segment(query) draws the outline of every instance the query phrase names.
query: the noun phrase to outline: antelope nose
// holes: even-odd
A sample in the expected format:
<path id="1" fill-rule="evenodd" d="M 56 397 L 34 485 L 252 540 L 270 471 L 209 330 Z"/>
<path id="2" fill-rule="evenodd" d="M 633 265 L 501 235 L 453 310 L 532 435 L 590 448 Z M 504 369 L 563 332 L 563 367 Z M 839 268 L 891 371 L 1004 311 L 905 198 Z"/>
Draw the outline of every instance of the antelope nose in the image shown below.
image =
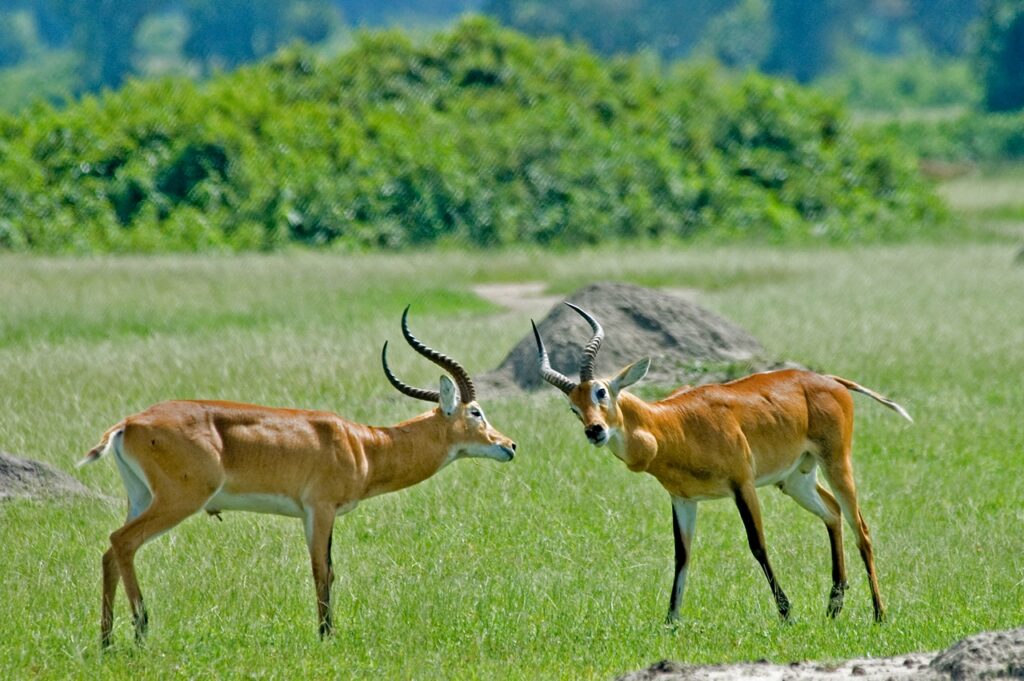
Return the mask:
<path id="1" fill-rule="evenodd" d="M 511 442 L 511 449 L 514 453 L 517 449 L 517 445 L 515 442 Z"/>
<path id="2" fill-rule="evenodd" d="M 588 439 L 592 441 L 596 441 L 600 439 L 604 432 L 604 425 L 596 424 L 585 427 L 585 434 Z"/>

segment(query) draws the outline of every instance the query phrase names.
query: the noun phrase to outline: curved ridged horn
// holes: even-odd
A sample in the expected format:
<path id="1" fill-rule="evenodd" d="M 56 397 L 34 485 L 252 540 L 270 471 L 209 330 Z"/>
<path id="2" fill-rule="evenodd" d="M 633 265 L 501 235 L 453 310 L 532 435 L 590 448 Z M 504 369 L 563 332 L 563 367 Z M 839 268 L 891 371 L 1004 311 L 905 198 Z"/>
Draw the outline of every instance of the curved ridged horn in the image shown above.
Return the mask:
<path id="1" fill-rule="evenodd" d="M 407 317 L 411 305 L 407 305 L 402 316 L 402 331 L 406 340 L 413 349 L 451 374 L 459 389 L 461 403 L 466 404 L 476 399 L 475 388 L 470 377 L 464 368 L 453 359 L 437 351 L 430 348 L 413 336 L 408 327 Z"/>
<path id="2" fill-rule="evenodd" d="M 544 380 L 568 394 L 577 387 L 578 384 L 566 376 L 551 367 L 548 356 L 535 322 L 531 320 L 536 341 L 537 342 L 541 376 Z"/>
<path id="3" fill-rule="evenodd" d="M 389 342 L 385 342 L 382 349 L 381 359 L 384 372 L 390 383 L 400 392 L 411 397 L 431 402 L 438 402 L 440 397 L 439 392 L 430 390 L 412 387 L 399 380 L 391 371 L 387 362 L 386 353 Z"/>
<path id="4" fill-rule="evenodd" d="M 580 370 L 580 378 L 581 382 L 586 382 L 593 379 L 594 371 L 594 366 L 597 354 L 600 348 L 604 337 L 604 333 L 601 326 L 589 313 L 572 303 L 566 302 L 565 304 L 573 309 L 585 319 L 590 325 L 593 332 L 593 336 L 583 349 Z"/>

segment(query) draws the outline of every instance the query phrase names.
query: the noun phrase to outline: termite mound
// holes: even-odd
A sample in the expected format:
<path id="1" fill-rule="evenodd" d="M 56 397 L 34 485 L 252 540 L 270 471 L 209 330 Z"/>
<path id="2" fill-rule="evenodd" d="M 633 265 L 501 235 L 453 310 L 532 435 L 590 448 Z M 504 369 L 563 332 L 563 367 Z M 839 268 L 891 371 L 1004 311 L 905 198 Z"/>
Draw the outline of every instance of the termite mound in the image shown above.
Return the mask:
<path id="1" fill-rule="evenodd" d="M 598 376 L 609 375 L 641 357 L 651 357 L 652 364 L 644 385 L 664 390 L 688 383 L 695 384 L 724 381 L 758 371 L 787 365 L 769 357 L 759 341 L 734 323 L 684 297 L 667 292 L 625 283 L 601 282 L 582 287 L 564 299 L 589 311 L 601 321 L 606 335 L 596 366 Z M 559 300 L 543 318 L 537 320 L 553 368 L 569 376 L 578 376 L 582 346 L 591 336 L 589 328 L 574 311 Z M 536 342 L 527 325 L 524 335 L 495 370 L 481 377 L 479 383 L 489 391 L 502 392 L 515 390 L 534 391 L 546 386 L 539 375 Z"/>

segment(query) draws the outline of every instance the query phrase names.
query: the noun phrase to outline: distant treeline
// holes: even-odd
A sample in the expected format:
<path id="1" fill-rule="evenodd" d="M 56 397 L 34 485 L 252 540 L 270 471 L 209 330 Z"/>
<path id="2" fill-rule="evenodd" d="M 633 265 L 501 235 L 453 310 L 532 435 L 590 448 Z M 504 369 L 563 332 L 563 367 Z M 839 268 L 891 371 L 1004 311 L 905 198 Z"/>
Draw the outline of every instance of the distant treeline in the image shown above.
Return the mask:
<path id="1" fill-rule="evenodd" d="M 708 66 L 677 66 L 668 71 L 639 57 L 607 60 L 557 39 L 535 40 L 474 18 L 423 44 L 395 32 L 365 34 L 353 49 L 327 62 L 304 50 L 290 50 L 265 63 L 198 83 L 184 77 L 129 83 L 125 88 L 58 109 L 41 104 L 16 117 L 0 117 L 0 248 L 52 252 L 232 249 L 275 249 L 291 243 L 385 249 L 445 243 L 483 247 L 513 244 L 573 245 L 620 239 L 737 239 L 792 243 L 864 241 L 905 238 L 942 224 L 943 209 L 894 139 L 852 129 L 838 103 L 800 86 L 759 75 L 734 77 Z"/>
<path id="2" fill-rule="evenodd" d="M 645 51 L 668 61 L 695 55 L 714 57 L 729 67 L 751 68 L 808 82 L 839 64 L 843 51 L 854 49 L 888 58 L 916 45 L 941 58 L 957 57 L 971 51 L 973 24 L 989 5 L 995 22 L 1016 0 L 676 0 L 670 3 L 663 0 L 88 0 L 6 0 L 0 12 L 0 68 L 21 65 L 39 78 L 65 83 L 71 94 L 118 86 L 126 77 L 174 73 L 200 75 L 256 60 L 295 40 L 321 45 L 342 42 L 350 29 L 385 23 L 426 30 L 434 30 L 466 11 L 479 11 L 532 36 L 557 36 L 586 43 L 604 56 Z M 56 84 L 48 83 L 40 93 L 52 96 Z"/>

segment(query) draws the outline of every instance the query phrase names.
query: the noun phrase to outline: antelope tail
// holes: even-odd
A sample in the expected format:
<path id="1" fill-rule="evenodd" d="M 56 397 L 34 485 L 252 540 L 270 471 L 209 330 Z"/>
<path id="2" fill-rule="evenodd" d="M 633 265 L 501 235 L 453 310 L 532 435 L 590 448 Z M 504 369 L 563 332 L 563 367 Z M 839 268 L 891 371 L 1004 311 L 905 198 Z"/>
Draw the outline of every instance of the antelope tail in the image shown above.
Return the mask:
<path id="1" fill-rule="evenodd" d="M 79 468 L 97 460 L 105 454 L 111 447 L 115 436 L 124 429 L 124 420 L 109 429 L 105 433 L 98 444 L 93 448 L 76 464 L 76 468 Z"/>
<path id="2" fill-rule="evenodd" d="M 826 376 L 836 381 L 849 390 L 858 392 L 866 395 L 895 411 L 908 421 L 913 423 L 913 419 L 903 406 L 870 389 L 864 387 L 854 382 L 835 375 Z"/>

